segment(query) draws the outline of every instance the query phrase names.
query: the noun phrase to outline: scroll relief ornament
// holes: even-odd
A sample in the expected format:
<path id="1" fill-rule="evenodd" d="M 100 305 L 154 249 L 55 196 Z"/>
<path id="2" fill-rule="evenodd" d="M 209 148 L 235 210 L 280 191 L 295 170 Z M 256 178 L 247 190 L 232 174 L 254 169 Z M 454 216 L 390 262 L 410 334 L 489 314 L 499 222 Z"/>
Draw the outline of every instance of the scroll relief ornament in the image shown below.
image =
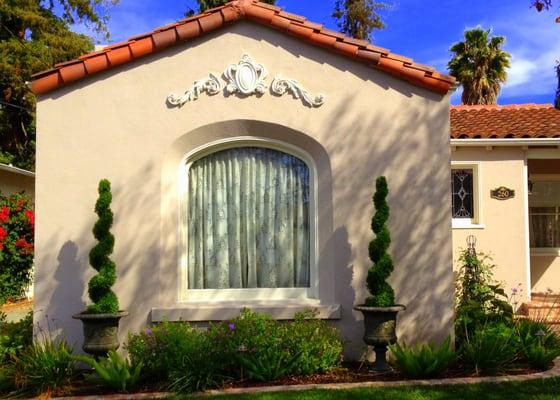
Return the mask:
<path id="1" fill-rule="evenodd" d="M 254 94 L 263 95 L 269 87 L 264 82 L 269 73 L 263 65 L 254 61 L 248 54 L 244 54 L 240 62 L 228 66 L 223 75 L 227 83 L 225 87 L 225 94 L 231 94 L 238 93 L 245 96 L 249 96 Z M 323 94 L 311 95 L 306 88 L 301 85 L 295 80 L 277 75 L 273 81 L 270 89 L 273 94 L 280 96 L 290 92 L 297 99 L 301 99 L 303 103 L 311 107 L 319 107 L 324 104 L 326 98 Z M 187 102 L 196 100 L 201 93 L 205 92 L 209 95 L 214 95 L 218 93 L 222 90 L 222 84 L 214 74 L 210 74 L 208 78 L 194 82 L 194 86 L 187 91 L 181 96 L 174 94 L 170 94 L 167 98 L 168 103 L 175 106 L 182 106 Z"/>
<path id="2" fill-rule="evenodd" d="M 197 99 L 201 93 L 205 92 L 209 95 L 214 95 L 219 93 L 222 89 L 222 84 L 218 78 L 214 74 L 210 73 L 208 78 L 203 79 L 195 81 L 193 86 L 188 90 L 181 96 L 171 93 L 167 98 L 167 102 L 171 105 L 180 107 L 189 101 L 193 101 Z"/>
<path id="3" fill-rule="evenodd" d="M 325 96 L 323 94 L 319 94 L 315 96 L 311 95 L 306 88 L 302 86 L 295 80 L 287 78 L 282 77 L 281 75 L 277 75 L 272 83 L 271 90 L 274 94 L 281 96 L 288 92 L 290 92 L 296 99 L 300 99 L 306 104 L 313 107 L 318 107 L 324 104 L 325 100 Z"/>

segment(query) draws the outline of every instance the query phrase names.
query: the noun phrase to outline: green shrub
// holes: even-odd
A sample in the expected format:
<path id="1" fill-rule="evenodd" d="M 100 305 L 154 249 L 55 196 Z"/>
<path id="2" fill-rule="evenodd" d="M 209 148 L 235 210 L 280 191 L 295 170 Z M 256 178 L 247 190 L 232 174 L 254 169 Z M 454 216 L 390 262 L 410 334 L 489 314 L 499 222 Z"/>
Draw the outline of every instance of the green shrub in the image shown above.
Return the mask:
<path id="1" fill-rule="evenodd" d="M 286 347 L 290 349 L 295 353 L 301 354 L 294 368 L 294 373 L 302 375 L 308 375 L 318 373 L 325 373 L 339 366 L 342 358 L 343 346 L 336 328 L 330 326 L 324 321 L 316 318 L 316 313 L 312 311 L 307 311 L 295 314 L 295 320 L 289 324 L 286 340 Z"/>
<path id="2" fill-rule="evenodd" d="M 466 366 L 474 370 L 476 375 L 492 375 L 505 371 L 513 365 L 517 358 L 520 351 L 520 341 L 515 331 L 511 328 L 503 324 L 496 325 L 487 325 L 478 329 L 472 334 L 467 336 L 460 351 L 462 360 L 465 362 Z"/>
<path id="3" fill-rule="evenodd" d="M 391 242 L 390 233 L 387 224 L 390 214 L 390 210 L 386 198 L 389 192 L 386 178 L 382 176 L 376 179 L 376 189 L 373 200 L 376 211 L 372 219 L 371 227 L 376 236 L 369 244 L 369 255 L 374 265 L 368 270 L 367 281 L 367 286 L 371 295 L 365 300 L 366 306 L 379 307 L 393 306 L 395 302 L 395 298 L 394 291 L 387 281 L 394 268 L 392 259 L 388 251 Z"/>
<path id="4" fill-rule="evenodd" d="M 538 369 L 547 369 L 551 365 L 553 360 L 560 355 L 560 340 L 553 330 L 545 323 L 541 321 L 536 321 L 525 319 L 517 321 L 516 326 L 517 334 L 519 338 L 521 346 L 521 357 L 532 367 Z"/>
<path id="5" fill-rule="evenodd" d="M 461 265 L 456 282 L 456 307 L 455 330 L 457 347 L 461 348 L 466 337 L 488 324 L 503 323 L 509 326 L 513 326 L 513 309 L 509 303 L 503 287 L 494 281 L 493 274 L 494 265 L 490 264 L 491 260 L 489 256 L 482 254 L 477 255 L 473 247 L 472 251 L 467 249 L 461 252 L 460 261 Z"/>
<path id="6" fill-rule="evenodd" d="M 533 343 L 523 348 L 523 355 L 524 359 L 528 362 L 531 367 L 542 370 L 548 369 L 551 365 L 554 359 L 560 356 L 560 348 L 548 348 L 541 344 L 537 343 Z"/>
<path id="7" fill-rule="evenodd" d="M 5 314 L 2 318 L 0 315 L 0 365 L 4 365 L 20 355 L 22 351 L 32 343 L 33 329 L 33 313 L 29 312 L 23 319 L 17 322 L 5 322 Z"/>
<path id="8" fill-rule="evenodd" d="M 165 322 L 148 328 L 137 334 L 129 333 L 127 348 L 133 367 L 142 364 L 142 375 L 144 379 L 155 382 L 169 380 L 171 371 L 180 368 L 183 364 L 183 358 L 187 355 L 197 351 L 197 347 L 200 342 L 202 333 L 186 323 L 175 323 Z"/>
<path id="9" fill-rule="evenodd" d="M 0 195 L 0 305 L 10 300 L 17 300 L 24 297 L 26 290 L 31 283 L 34 251 L 34 214 L 32 204 L 28 196 L 20 192 L 9 196 Z"/>
<path id="10" fill-rule="evenodd" d="M 91 250 L 89 254 L 89 259 L 90 265 L 99 273 L 90 279 L 88 286 L 88 292 L 90 298 L 94 304 L 87 307 L 87 313 L 116 313 L 120 310 L 117 297 L 111 289 L 116 280 L 116 264 L 108 257 L 112 254 L 114 247 L 114 237 L 110 232 L 113 222 L 113 214 L 110 208 L 112 197 L 110 183 L 108 180 L 104 179 L 99 182 L 98 192 L 99 196 L 95 206 L 95 211 L 98 215 L 98 219 L 94 226 L 93 233 L 98 242 Z"/>
<path id="11" fill-rule="evenodd" d="M 25 395 L 46 393 L 54 395 L 63 394 L 76 374 L 76 370 L 75 366 L 76 362 L 72 349 L 65 341 L 53 341 L 49 339 L 45 339 L 43 343 L 36 342 L 30 346 L 15 360 L 14 367 L 14 381 L 20 395 Z"/>
<path id="12" fill-rule="evenodd" d="M 8 393 L 13 391 L 14 390 L 13 381 L 13 373 L 10 367 L 12 366 L 0 366 L 0 395 Z"/>
<path id="13" fill-rule="evenodd" d="M 457 358 L 455 353 L 451 348 L 451 339 L 447 338 L 441 346 L 422 344 L 415 347 L 408 347 L 405 343 L 401 344 L 397 343 L 389 347 L 394 358 L 393 365 L 404 375 L 410 378 L 431 378 L 439 376 L 447 369 L 455 363 Z"/>
<path id="14" fill-rule="evenodd" d="M 210 334 L 224 360 L 224 365 L 229 376 L 241 377 L 240 373 L 245 373 L 249 378 L 257 380 L 275 380 L 290 374 L 310 374 L 328 371 L 336 367 L 340 364 L 342 350 L 342 344 L 335 329 L 330 327 L 326 323 L 315 318 L 313 312 L 298 313 L 293 322 L 278 322 L 265 314 L 244 310 L 241 315 L 228 322 L 224 322 L 211 327 Z"/>
<path id="15" fill-rule="evenodd" d="M 102 359 L 98 361 L 91 357 L 85 356 L 76 357 L 77 360 L 85 363 L 94 368 L 94 373 L 87 375 L 87 379 L 93 382 L 114 390 L 125 392 L 135 388 L 139 381 L 142 363 L 137 363 L 133 369 L 128 361 L 113 350 L 108 352 L 108 357 Z"/>
<path id="16" fill-rule="evenodd" d="M 130 334 L 127 348 L 133 365 L 143 364 L 142 375 L 145 379 L 156 381 L 169 381 L 171 390 L 187 393 L 220 386 L 226 377 L 237 378 L 248 378 L 264 381 L 275 380 L 290 374 L 309 374 L 328 371 L 340 365 L 342 344 L 335 329 L 329 326 L 325 322 L 315 319 L 312 312 L 299 313 L 293 322 L 278 322 L 267 315 L 244 310 L 241 315 L 229 321 L 213 324 L 206 330 L 196 329 L 185 323 L 162 323 L 137 334 Z"/>
<path id="17" fill-rule="evenodd" d="M 560 339 L 552 329 L 545 322 L 526 319 L 522 319 L 517 321 L 515 326 L 517 331 L 517 334 L 520 340 L 522 347 L 527 347 L 535 343 L 540 344 L 549 349 L 560 348 Z"/>

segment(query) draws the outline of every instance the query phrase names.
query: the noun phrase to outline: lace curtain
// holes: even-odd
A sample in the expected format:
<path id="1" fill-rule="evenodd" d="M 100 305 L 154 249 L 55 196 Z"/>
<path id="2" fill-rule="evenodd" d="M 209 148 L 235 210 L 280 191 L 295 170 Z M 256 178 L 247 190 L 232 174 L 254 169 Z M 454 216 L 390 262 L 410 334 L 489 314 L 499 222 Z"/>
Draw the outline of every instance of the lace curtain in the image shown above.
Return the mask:
<path id="1" fill-rule="evenodd" d="M 188 223 L 187 245 L 188 249 L 188 289 L 271 288 L 309 287 L 310 279 L 309 170 L 305 163 L 294 156 L 271 149 L 252 147 L 228 149 L 214 153 L 192 163 L 188 175 L 187 213 Z"/>

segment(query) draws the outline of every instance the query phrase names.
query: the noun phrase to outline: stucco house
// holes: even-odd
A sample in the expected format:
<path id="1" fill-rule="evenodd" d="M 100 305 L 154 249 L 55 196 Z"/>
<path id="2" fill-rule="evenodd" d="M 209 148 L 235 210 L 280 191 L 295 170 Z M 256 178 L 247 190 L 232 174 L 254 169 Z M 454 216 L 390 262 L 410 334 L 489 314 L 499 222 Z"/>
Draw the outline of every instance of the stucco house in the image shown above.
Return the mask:
<path id="1" fill-rule="evenodd" d="M 367 252 L 375 177 L 386 175 L 390 185 L 392 252 L 397 267 L 391 278 L 399 301 L 409 307 L 400 317 L 399 335 L 408 341 L 441 340 L 453 331 L 453 286 L 449 170 L 450 157 L 449 94 L 454 87 L 454 79 L 390 51 L 344 35 L 270 5 L 248 0 L 239 0 L 109 47 L 33 76 L 32 89 L 37 95 L 36 280 L 35 305 L 37 323 L 44 323 L 43 313 L 54 319 L 71 343 L 81 344 L 81 325 L 70 316 L 84 309 L 87 282 L 93 271 L 88 265 L 88 253 L 94 243 L 92 233 L 97 183 L 107 177 L 113 184 L 116 247 L 113 257 L 119 268 L 115 290 L 130 315 L 121 322 L 121 334 L 163 319 L 201 323 L 231 318 L 246 306 L 284 320 L 303 308 L 316 308 L 321 318 L 332 320 L 347 341 L 347 354 L 356 357 L 363 351 L 361 316 L 351 308 L 366 297 L 365 278 L 370 263 Z"/>
<path id="2" fill-rule="evenodd" d="M 477 238 L 477 248 L 491 255 L 496 265 L 496 277 L 505 283 L 508 289 L 523 288 L 523 300 L 530 300 L 531 293 L 543 293 L 549 289 L 560 294 L 560 222 L 559 218 L 560 190 L 560 111 L 551 105 L 524 104 L 503 106 L 456 106 L 451 108 L 452 214 L 454 259 L 458 257 L 458 249 L 466 246 L 465 237 L 474 234 Z"/>

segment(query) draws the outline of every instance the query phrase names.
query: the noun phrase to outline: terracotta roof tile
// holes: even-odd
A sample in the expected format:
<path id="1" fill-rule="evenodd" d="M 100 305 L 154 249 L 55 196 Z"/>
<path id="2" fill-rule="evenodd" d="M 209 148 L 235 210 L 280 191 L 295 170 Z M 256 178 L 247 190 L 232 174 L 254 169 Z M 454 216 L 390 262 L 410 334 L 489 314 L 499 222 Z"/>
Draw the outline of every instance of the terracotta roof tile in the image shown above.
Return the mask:
<path id="1" fill-rule="evenodd" d="M 501 106 L 495 105 L 452 106 L 450 111 L 451 129 L 451 138 L 456 139 L 468 138 L 472 139 L 479 138 L 555 138 L 560 137 L 560 110 L 556 109 L 550 104 L 517 104 Z"/>
<path id="2" fill-rule="evenodd" d="M 435 72 L 433 68 L 414 63 L 412 59 L 391 53 L 386 49 L 372 45 L 365 41 L 348 37 L 341 33 L 330 30 L 319 24 L 308 21 L 305 17 L 285 12 L 281 8 L 253 0 L 234 0 L 222 6 L 159 28 L 151 32 L 135 36 L 124 42 L 109 46 L 100 51 L 83 55 L 79 59 L 57 65 L 53 69 L 33 75 L 31 86 L 34 93 L 41 94 L 49 92 L 69 83 L 133 60 L 220 28 L 229 23 L 245 18 L 287 33 L 315 45 L 332 50 L 408 81 L 412 84 L 443 94 L 454 87 L 456 81 L 453 77 Z"/>

